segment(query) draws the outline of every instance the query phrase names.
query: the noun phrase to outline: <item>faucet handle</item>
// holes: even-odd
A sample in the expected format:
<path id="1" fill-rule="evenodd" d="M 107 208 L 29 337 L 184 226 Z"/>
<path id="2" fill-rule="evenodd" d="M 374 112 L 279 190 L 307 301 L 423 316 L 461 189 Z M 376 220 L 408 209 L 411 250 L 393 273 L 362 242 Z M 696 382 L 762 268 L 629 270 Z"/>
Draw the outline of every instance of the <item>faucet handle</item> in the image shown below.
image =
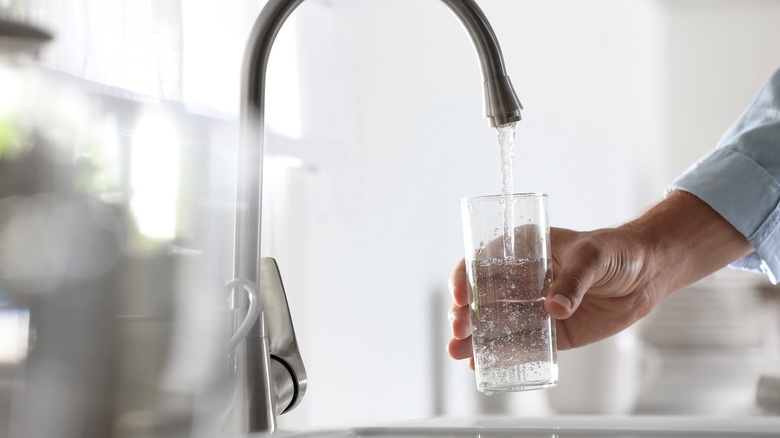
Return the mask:
<path id="1" fill-rule="evenodd" d="M 287 300 L 278 266 L 274 258 L 263 257 L 260 261 L 260 300 L 264 314 L 270 351 L 272 387 L 276 397 L 278 414 L 290 411 L 299 404 L 305 392 L 307 384 L 306 371 L 299 351 Z"/>

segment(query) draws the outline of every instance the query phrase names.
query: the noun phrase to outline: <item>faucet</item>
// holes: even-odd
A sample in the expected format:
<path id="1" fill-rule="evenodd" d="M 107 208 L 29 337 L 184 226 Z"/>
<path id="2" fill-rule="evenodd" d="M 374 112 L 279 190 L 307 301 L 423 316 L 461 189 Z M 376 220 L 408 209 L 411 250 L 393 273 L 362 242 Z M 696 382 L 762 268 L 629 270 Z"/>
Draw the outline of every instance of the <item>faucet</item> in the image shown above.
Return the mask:
<path id="1" fill-rule="evenodd" d="M 306 375 L 298 349 L 278 269 L 274 261 L 260 256 L 260 241 L 264 108 L 266 69 L 271 49 L 278 32 L 288 17 L 304 0 L 268 0 L 252 28 L 244 54 L 242 80 L 234 242 L 234 276 L 235 280 L 259 286 L 260 312 L 247 336 L 235 348 L 236 393 L 225 427 L 226 431 L 237 434 L 260 432 L 272 433 L 275 429 L 277 416 L 295 407 L 300 401 L 306 388 Z M 465 27 L 477 52 L 483 76 L 484 114 L 492 127 L 519 121 L 521 106 L 506 73 L 500 48 L 491 26 L 474 0 L 439 0 L 451 10 Z M 248 311 L 250 301 L 235 289 L 230 304 L 236 309 Z"/>

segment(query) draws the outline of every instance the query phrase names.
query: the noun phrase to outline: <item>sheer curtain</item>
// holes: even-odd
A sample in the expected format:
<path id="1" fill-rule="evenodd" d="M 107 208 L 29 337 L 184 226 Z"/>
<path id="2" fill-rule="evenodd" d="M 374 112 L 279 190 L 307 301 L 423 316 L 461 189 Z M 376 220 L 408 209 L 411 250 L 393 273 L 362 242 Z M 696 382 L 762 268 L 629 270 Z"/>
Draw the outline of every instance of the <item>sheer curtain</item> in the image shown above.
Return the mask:
<path id="1" fill-rule="evenodd" d="M 231 113 L 236 113 L 241 58 L 246 37 L 257 14 L 265 2 L 261 0 L 232 0 L 228 2 L 199 0 L 0 0 L 0 15 L 40 26 L 53 34 L 55 38 L 41 53 L 40 62 L 44 67 L 96 83 L 143 96 L 173 101 L 191 102 Z"/>
<path id="2" fill-rule="evenodd" d="M 93 82 L 157 98 L 180 100 L 182 96 L 182 0 L 147 1 L 119 0 L 79 0 L 63 2 L 48 0 L 4 0 L 0 13 L 42 27 L 54 35 L 54 41 L 42 52 L 40 61 L 43 66 Z"/>

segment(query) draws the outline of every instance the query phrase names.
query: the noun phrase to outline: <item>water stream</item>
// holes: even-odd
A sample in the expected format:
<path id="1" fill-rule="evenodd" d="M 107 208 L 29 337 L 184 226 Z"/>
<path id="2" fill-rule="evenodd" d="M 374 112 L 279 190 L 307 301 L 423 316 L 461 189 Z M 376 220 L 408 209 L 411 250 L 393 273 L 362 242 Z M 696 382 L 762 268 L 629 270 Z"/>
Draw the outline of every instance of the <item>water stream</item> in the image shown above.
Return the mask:
<path id="1" fill-rule="evenodd" d="M 504 252 L 505 258 L 514 257 L 514 233 L 512 225 L 514 222 L 514 214 L 512 198 L 513 190 L 513 163 L 515 132 L 516 123 L 509 123 L 496 127 L 496 130 L 500 152 L 501 171 L 502 193 L 505 199 L 504 206 L 503 228 Z"/>

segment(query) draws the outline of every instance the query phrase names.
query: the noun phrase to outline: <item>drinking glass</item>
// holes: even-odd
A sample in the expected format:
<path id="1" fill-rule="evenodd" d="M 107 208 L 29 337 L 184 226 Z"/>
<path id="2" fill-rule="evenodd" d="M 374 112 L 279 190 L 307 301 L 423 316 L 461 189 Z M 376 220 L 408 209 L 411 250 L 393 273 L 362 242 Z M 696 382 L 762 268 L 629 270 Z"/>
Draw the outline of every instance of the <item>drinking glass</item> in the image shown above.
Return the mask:
<path id="1" fill-rule="evenodd" d="M 530 390 L 556 386 L 558 378 L 555 322 L 543 307 L 552 281 L 552 266 L 546 194 L 526 193 L 522 194 L 487 196 L 461 199 L 461 205 L 463 222 L 471 322 L 477 386 L 483 393 Z"/>

